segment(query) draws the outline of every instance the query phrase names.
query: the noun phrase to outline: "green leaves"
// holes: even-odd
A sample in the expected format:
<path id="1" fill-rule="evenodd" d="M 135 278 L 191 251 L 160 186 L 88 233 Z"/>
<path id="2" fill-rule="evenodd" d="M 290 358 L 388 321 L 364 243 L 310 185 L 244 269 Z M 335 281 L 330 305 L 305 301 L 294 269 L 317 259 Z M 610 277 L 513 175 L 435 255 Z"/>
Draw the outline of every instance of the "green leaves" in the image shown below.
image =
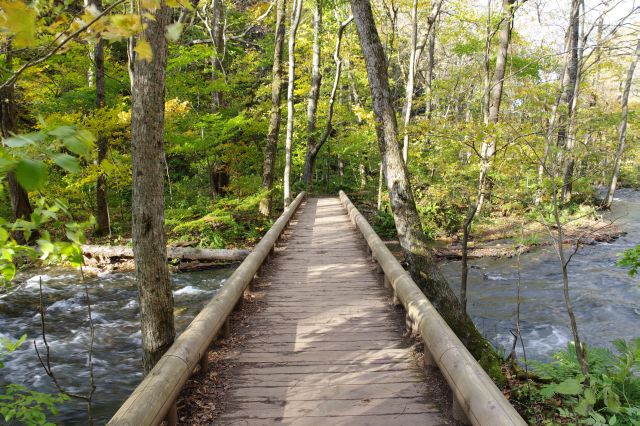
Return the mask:
<path id="1" fill-rule="evenodd" d="M 55 164 L 69 172 L 74 173 L 78 173 L 81 169 L 78 159 L 74 157 L 67 154 L 57 154 L 53 156 L 53 160 Z"/>
<path id="2" fill-rule="evenodd" d="M 541 389 L 541 395 L 547 398 L 551 398 L 554 394 L 567 395 L 577 395 L 583 390 L 583 386 L 579 380 L 575 378 L 571 378 L 557 384 L 551 384 L 546 386 Z"/>
<path id="3" fill-rule="evenodd" d="M 540 364 L 536 369 L 538 373 L 542 372 L 542 376 L 557 381 L 543 387 L 537 391 L 542 398 L 551 400 L 550 404 L 561 418 L 587 425 L 640 425 L 640 380 L 635 369 L 640 365 L 640 338 L 627 342 L 619 340 L 614 342 L 617 354 L 603 348 L 591 348 L 587 351 L 590 371 L 588 386 L 575 357 L 575 346 L 569 345 L 568 350 L 554 355 L 556 361 L 550 364 Z"/>
<path id="4" fill-rule="evenodd" d="M 91 133 L 83 130 L 79 130 L 74 126 L 62 126 L 48 132 L 48 135 L 53 136 L 61 140 L 65 148 L 77 155 L 83 157 L 88 158 L 91 151 L 94 145 L 95 139 Z"/>
<path id="5" fill-rule="evenodd" d="M 17 135 L 4 139 L 4 144 L 12 148 L 17 148 L 35 144 L 37 142 L 44 140 L 44 135 L 40 133 L 29 133 L 31 134 Z"/>
<path id="6" fill-rule="evenodd" d="M 27 191 L 31 191 L 42 188 L 46 182 L 47 178 L 47 167 L 43 162 L 38 160 L 22 159 L 17 164 L 14 171 L 15 176 L 20 185 Z"/>
<path id="7" fill-rule="evenodd" d="M 617 265 L 623 267 L 629 267 L 629 276 L 635 276 L 640 268 L 640 244 L 635 247 L 627 250 L 623 252 L 622 257 L 618 260 Z"/>
<path id="8" fill-rule="evenodd" d="M 0 172 L 6 173 L 12 170 L 18 182 L 26 191 L 35 191 L 43 188 L 47 182 L 48 172 L 47 161 L 51 162 L 69 173 L 78 173 L 81 169 L 78 157 L 89 160 L 95 144 L 95 138 L 91 133 L 85 130 L 78 129 L 74 126 L 60 126 L 52 129 L 27 134 L 17 135 L 7 138 L 2 141 L 4 148 L 0 147 Z M 70 152 L 58 152 L 62 150 Z"/>

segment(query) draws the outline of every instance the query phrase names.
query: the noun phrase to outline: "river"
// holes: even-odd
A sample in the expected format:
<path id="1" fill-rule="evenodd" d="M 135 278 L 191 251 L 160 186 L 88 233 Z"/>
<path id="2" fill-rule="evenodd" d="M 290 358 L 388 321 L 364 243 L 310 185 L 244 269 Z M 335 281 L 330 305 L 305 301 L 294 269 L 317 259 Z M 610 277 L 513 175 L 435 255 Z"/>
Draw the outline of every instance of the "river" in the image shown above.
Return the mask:
<path id="1" fill-rule="evenodd" d="M 31 389 L 46 392 L 56 392 L 50 380 L 41 366 L 33 348 L 33 339 L 41 340 L 40 316 L 38 312 L 40 278 L 46 307 L 47 339 L 51 349 L 51 359 L 55 374 L 67 390 L 80 393 L 86 392 L 90 381 L 87 365 L 87 350 L 90 340 L 84 287 L 76 271 L 53 269 L 31 278 L 0 299 L 0 337 L 16 340 L 25 332 L 29 339 L 15 352 L 4 356 L 5 368 L 0 369 L 0 388 L 9 382 L 23 385 Z M 136 288 L 133 273 L 114 273 L 86 279 L 92 305 L 95 334 L 93 361 L 95 380 L 97 387 L 94 398 L 96 424 L 104 424 L 142 379 L 141 339 Z M 232 273 L 234 268 L 229 267 L 211 270 L 172 275 L 177 331 L 183 330 Z M 62 405 L 58 416 L 50 419 L 60 424 L 86 424 L 86 404 L 70 400 Z"/>
<path id="2" fill-rule="evenodd" d="M 17 352 L 4 356 L 5 368 L 0 370 L 0 387 L 9 382 L 21 384 L 35 390 L 54 392 L 51 382 L 39 364 L 32 345 L 32 339 L 40 339 L 40 317 L 38 313 L 39 283 L 41 278 L 46 303 L 47 335 L 51 347 L 54 370 L 67 389 L 80 392 L 88 386 L 87 351 L 89 337 L 84 290 L 78 273 L 67 270 L 50 270 L 31 278 L 11 292 L 0 297 L 0 337 L 16 339 L 26 332 L 30 339 Z M 608 216 L 616 220 L 617 226 L 629 234 L 611 242 L 583 247 L 570 264 L 571 295 L 577 315 L 579 328 L 588 344 L 608 346 L 616 338 L 629 339 L 640 335 L 640 279 L 627 276 L 627 271 L 615 265 L 619 253 L 640 241 L 640 192 L 621 190 Z M 94 399 L 97 424 L 105 423 L 142 378 L 137 294 L 132 274 L 114 273 L 85 279 L 93 306 L 95 330 L 94 369 L 97 387 Z M 555 253 L 551 247 L 541 247 L 520 257 L 521 319 L 523 336 L 529 359 L 547 360 L 554 351 L 565 348 L 571 337 L 562 296 L 561 274 Z M 515 318 L 518 277 L 517 258 L 472 260 L 469 278 L 468 308 L 480 330 L 497 345 L 510 348 Z M 176 324 L 178 331 L 182 331 L 232 272 L 233 267 L 172 275 L 176 308 Z M 77 402 L 66 402 L 54 421 L 67 424 L 86 424 L 85 406 Z M 453 284 L 459 282 L 460 262 L 450 262 L 442 266 Z"/>
<path id="3" fill-rule="evenodd" d="M 519 269 L 517 258 L 487 258 L 471 260 L 468 282 L 468 310 L 482 333 L 496 345 L 510 350 L 513 338 L 509 330 L 514 330 L 515 325 L 518 278 L 518 268 L 520 273 L 520 313 L 521 329 L 528 359 L 549 360 L 553 353 L 566 347 L 572 339 L 562 292 L 562 276 L 557 254 L 551 246 L 535 249 L 521 256 Z M 605 218 L 614 221 L 617 227 L 628 233 L 610 243 L 601 243 L 582 247 L 569 264 L 570 296 L 576 314 L 579 331 L 587 345 L 611 347 L 611 342 L 619 338 L 628 340 L 640 336 L 640 276 L 630 277 L 626 270 L 615 265 L 621 252 L 640 243 L 640 192 L 627 189 L 618 190 L 611 211 L 605 214 Z M 457 294 L 460 280 L 460 261 L 453 261 L 442 266 Z M 523 351 L 518 347 L 520 357 Z"/>

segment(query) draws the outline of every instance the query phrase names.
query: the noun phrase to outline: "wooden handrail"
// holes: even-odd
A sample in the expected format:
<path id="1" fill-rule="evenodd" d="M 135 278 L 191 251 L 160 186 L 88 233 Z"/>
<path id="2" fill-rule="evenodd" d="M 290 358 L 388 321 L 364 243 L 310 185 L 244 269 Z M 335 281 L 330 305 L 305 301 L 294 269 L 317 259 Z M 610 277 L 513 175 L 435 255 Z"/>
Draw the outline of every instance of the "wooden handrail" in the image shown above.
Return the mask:
<path id="1" fill-rule="evenodd" d="M 384 273 L 396 296 L 404 306 L 415 327 L 419 332 L 425 344 L 425 357 L 437 365 L 448 383 L 454 396 L 454 412 L 461 409 L 471 424 L 481 426 L 525 426 L 526 423 L 454 333 L 390 251 L 343 191 L 340 191 L 340 198 L 351 219 L 366 240 L 372 254 Z"/>
<path id="2" fill-rule="evenodd" d="M 224 325 L 230 313 L 243 296 L 245 291 L 274 247 L 278 239 L 304 198 L 305 193 L 301 192 L 283 213 L 252 251 L 228 279 L 222 288 L 194 319 L 163 356 L 110 420 L 108 425 L 145 426 L 154 426 L 160 424 L 167 416 L 171 417 L 175 402 L 185 383 L 201 360 L 206 360 L 208 347 Z"/>

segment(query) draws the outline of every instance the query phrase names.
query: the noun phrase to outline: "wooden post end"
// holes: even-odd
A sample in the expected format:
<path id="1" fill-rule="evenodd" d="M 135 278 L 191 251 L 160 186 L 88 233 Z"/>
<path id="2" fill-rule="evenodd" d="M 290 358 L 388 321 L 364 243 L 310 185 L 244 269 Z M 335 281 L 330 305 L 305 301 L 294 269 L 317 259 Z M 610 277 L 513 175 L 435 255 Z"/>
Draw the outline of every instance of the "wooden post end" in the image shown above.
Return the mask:
<path id="1" fill-rule="evenodd" d="M 222 338 L 228 338 L 230 335 L 230 322 L 229 318 L 227 318 L 224 323 L 220 331 L 220 334 Z"/>
<path id="2" fill-rule="evenodd" d="M 452 397 L 452 417 L 457 421 L 464 425 L 470 425 L 465 411 L 454 395 Z"/>
<path id="3" fill-rule="evenodd" d="M 199 362 L 200 368 L 200 372 L 206 372 L 208 369 L 208 351 L 206 351 L 201 358 Z"/>
<path id="4" fill-rule="evenodd" d="M 398 297 L 396 292 L 394 290 L 393 299 L 393 304 L 396 306 L 398 306 L 402 304 L 399 298 Z"/>
<path id="5" fill-rule="evenodd" d="M 425 344 L 423 351 L 423 366 L 426 370 L 427 369 L 433 368 L 437 366 L 431 352 Z"/>
<path id="6" fill-rule="evenodd" d="M 168 426 L 176 426 L 177 424 L 178 419 L 177 412 L 177 404 L 175 401 L 171 406 L 165 418 L 165 424 Z"/>
<path id="7" fill-rule="evenodd" d="M 233 309 L 237 311 L 242 309 L 244 302 L 244 294 L 243 294 L 235 305 Z"/>

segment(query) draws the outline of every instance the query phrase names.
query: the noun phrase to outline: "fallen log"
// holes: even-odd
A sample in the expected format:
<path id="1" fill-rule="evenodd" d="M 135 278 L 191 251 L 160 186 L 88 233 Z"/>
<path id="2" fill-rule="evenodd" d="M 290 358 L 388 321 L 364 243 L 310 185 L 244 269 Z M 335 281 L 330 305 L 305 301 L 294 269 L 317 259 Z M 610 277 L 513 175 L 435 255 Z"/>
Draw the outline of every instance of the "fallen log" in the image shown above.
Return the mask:
<path id="1" fill-rule="evenodd" d="M 175 247 L 167 246 L 167 258 L 180 260 L 230 262 L 238 262 L 243 260 L 250 254 L 250 250 L 242 249 L 208 249 L 189 247 Z M 83 256 L 90 259 L 101 258 L 133 258 L 133 252 L 132 247 L 122 246 L 82 245 Z"/>

